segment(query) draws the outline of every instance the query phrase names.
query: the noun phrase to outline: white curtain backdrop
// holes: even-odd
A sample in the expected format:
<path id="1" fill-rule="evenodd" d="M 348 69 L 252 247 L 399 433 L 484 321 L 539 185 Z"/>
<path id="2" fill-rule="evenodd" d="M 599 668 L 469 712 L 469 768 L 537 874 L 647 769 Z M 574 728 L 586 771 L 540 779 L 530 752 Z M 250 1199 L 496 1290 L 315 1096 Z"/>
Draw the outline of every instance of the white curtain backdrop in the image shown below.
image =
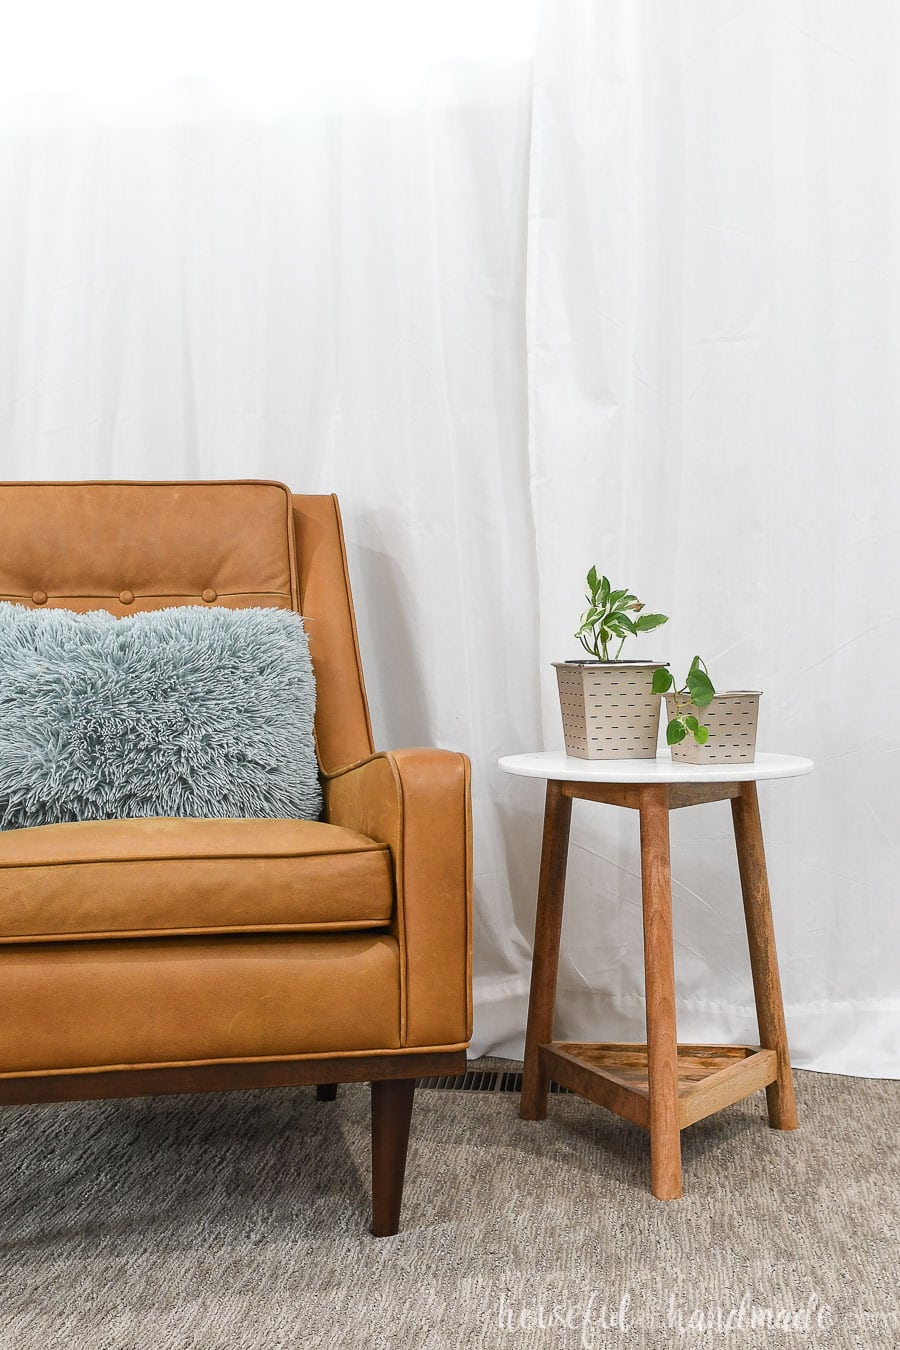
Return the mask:
<path id="1" fill-rule="evenodd" d="M 544 743 L 557 744 L 559 716 L 547 662 L 569 653 L 578 577 L 593 560 L 673 620 L 634 650 L 684 668 L 696 651 L 705 655 L 718 688 L 762 688 L 760 748 L 814 757 L 815 776 L 760 787 L 789 1033 L 796 1064 L 851 1073 L 898 1074 L 900 742 L 892 666 L 900 655 L 900 457 L 900 275 L 898 109 L 900 14 L 890 0 L 853 5 L 798 1 L 598 4 L 544 4 L 536 49 L 529 219 L 528 322 L 531 463 L 538 570 Z M 585 1034 L 596 1021 L 628 1040 L 641 1030 L 638 854 L 629 814 L 578 802 L 572 852 L 562 1002 L 564 1033 Z M 727 803 L 672 814 L 679 1033 L 684 1039 L 753 1038 L 752 999 Z"/>
<path id="2" fill-rule="evenodd" d="M 790 1035 L 796 1064 L 841 1072 L 900 1075 L 897 730 L 893 665 L 900 655 L 898 468 L 898 94 L 900 33 L 893 0 L 857 4 L 548 0 L 537 9 L 508 0 L 438 6 L 334 4 L 32 6 L 0 50 L 0 469 L 5 477 L 266 477 L 341 495 L 377 740 L 384 746 L 437 743 L 473 756 L 476 840 L 476 1052 L 522 1053 L 542 806 L 541 785 L 500 774 L 499 755 L 562 743 L 550 660 L 572 655 L 584 574 L 593 561 L 673 619 L 635 651 L 681 664 L 702 651 L 718 686 L 762 687 L 760 748 L 813 755 L 815 776 L 761 788 Z M 576 803 L 557 1024 L 561 1035 L 640 1040 L 643 1028 L 637 843 L 631 814 Z M 754 1039 L 752 995 L 726 804 L 672 816 L 681 1039 Z"/>

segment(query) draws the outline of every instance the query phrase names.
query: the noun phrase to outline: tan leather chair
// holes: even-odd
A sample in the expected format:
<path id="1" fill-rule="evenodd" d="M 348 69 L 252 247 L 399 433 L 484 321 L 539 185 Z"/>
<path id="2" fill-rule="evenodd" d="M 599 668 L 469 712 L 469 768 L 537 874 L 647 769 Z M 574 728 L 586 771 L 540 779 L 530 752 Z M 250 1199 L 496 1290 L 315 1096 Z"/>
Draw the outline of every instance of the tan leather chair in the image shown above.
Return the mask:
<path id="1" fill-rule="evenodd" d="M 25 605 L 107 610 L 117 615 L 175 605 L 277 606 L 305 615 L 317 681 L 316 741 L 326 803 L 323 821 L 142 819 L 52 825 L 0 833 L 0 1102 L 19 1103 L 312 1084 L 328 1099 L 339 1081 L 372 1082 L 373 1226 L 377 1236 L 397 1232 L 415 1077 L 462 1071 L 471 1030 L 471 827 L 468 759 L 431 748 L 374 754 L 336 498 L 294 495 L 277 482 L 13 483 L 0 485 L 0 598 Z"/>

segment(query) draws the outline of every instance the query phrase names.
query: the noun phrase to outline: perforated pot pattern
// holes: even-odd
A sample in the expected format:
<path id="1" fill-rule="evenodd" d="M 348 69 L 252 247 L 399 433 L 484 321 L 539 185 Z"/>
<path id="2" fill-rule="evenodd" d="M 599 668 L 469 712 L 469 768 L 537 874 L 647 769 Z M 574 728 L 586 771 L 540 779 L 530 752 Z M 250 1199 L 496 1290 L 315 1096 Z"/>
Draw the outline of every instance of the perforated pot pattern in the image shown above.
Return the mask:
<path id="1" fill-rule="evenodd" d="M 570 756 L 591 760 L 609 759 L 656 758 L 660 708 L 660 697 L 652 693 L 653 674 L 664 662 L 630 662 L 582 664 L 554 662 L 557 673 L 566 752 Z"/>
<path id="2" fill-rule="evenodd" d="M 693 706 L 682 710 L 692 712 L 700 723 L 709 727 L 710 736 L 706 745 L 698 745 L 690 734 L 681 742 L 671 747 L 673 760 L 697 765 L 729 762 L 750 763 L 754 762 L 757 735 L 759 692 L 739 691 L 717 693 L 709 706 L 699 710 Z M 667 721 L 675 715 L 675 707 L 671 695 L 666 695 Z"/>

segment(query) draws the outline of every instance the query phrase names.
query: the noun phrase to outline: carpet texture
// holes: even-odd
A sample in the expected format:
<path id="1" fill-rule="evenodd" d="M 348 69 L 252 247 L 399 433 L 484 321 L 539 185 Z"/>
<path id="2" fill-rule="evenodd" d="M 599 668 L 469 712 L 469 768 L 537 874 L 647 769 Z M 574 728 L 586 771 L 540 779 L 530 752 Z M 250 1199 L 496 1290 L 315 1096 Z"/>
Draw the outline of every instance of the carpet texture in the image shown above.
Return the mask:
<path id="1" fill-rule="evenodd" d="M 253 818 L 318 818 L 321 798 L 313 734 L 315 683 L 302 619 L 291 611 L 184 606 L 139 613 L 118 619 L 103 611 L 32 610 L 0 602 L 0 830 L 81 820 L 148 817 Z"/>
<path id="2" fill-rule="evenodd" d="M 554 1347 L 785 1346 L 893 1350 L 900 1342 L 897 1314 L 897 1125 L 900 1083 L 797 1073 L 802 1129 L 794 1135 L 772 1132 L 765 1126 L 763 1093 L 691 1128 L 684 1136 L 685 1198 L 665 1205 L 650 1197 L 645 1133 L 572 1096 L 553 1096 L 546 1123 L 522 1122 L 511 1094 L 425 1090 L 417 1092 L 401 1234 L 391 1240 L 368 1237 L 368 1089 L 342 1086 L 336 1103 L 315 1103 L 313 1089 L 3 1109 L 0 1214 L 0 1345 L 11 1350 L 274 1350 L 278 1347 Z M 795 1329 L 751 1329 L 753 1319 L 794 1315 Z"/>

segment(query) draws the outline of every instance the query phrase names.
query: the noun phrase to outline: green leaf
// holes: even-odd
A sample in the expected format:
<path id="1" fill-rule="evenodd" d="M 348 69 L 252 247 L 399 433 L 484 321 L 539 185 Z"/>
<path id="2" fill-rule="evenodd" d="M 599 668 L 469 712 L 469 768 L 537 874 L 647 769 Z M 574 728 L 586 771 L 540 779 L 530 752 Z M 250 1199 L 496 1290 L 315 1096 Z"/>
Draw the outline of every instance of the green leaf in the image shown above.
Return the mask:
<path id="1" fill-rule="evenodd" d="M 700 725 L 697 718 L 691 714 L 688 714 L 684 716 L 683 722 L 687 730 L 695 734 L 698 730 Z"/>
<path id="2" fill-rule="evenodd" d="M 619 612 L 615 612 L 608 617 L 606 621 L 606 626 L 619 637 L 633 636 L 637 632 L 634 622 L 626 615 Z"/>
<path id="3" fill-rule="evenodd" d="M 660 667 L 654 671 L 652 685 L 652 692 L 656 694 L 662 694 L 668 691 L 672 686 L 674 682 L 673 677 L 670 671 L 664 667 Z"/>
<path id="4" fill-rule="evenodd" d="M 711 702 L 715 694 L 715 689 L 708 675 L 699 670 L 692 669 L 688 674 L 686 682 L 692 701 L 696 707 L 701 708 L 708 706 Z"/>
<path id="5" fill-rule="evenodd" d="M 664 624 L 668 621 L 668 616 L 660 614 L 641 614 L 636 621 L 636 627 L 638 632 L 648 632 L 653 630 Z"/>
<path id="6" fill-rule="evenodd" d="M 597 604 L 605 608 L 607 604 L 610 590 L 610 584 L 608 578 L 604 576 L 600 578 L 599 592 L 598 590 Z"/>
<path id="7" fill-rule="evenodd" d="M 689 674 L 702 669 L 703 665 L 702 659 L 699 655 L 695 655 L 689 669 Z"/>
<path id="8" fill-rule="evenodd" d="M 707 744 L 709 737 L 709 728 L 700 724 L 694 732 L 694 738 L 697 744 L 702 745 Z"/>
<path id="9" fill-rule="evenodd" d="M 608 604 L 611 609 L 617 607 L 621 602 L 627 598 L 634 599 L 634 596 L 630 597 L 626 589 L 622 589 L 611 592 L 608 597 Z"/>
<path id="10" fill-rule="evenodd" d="M 682 723 L 679 719 L 673 719 L 667 726 L 666 736 L 667 744 L 671 746 L 679 743 L 685 739 L 686 733 L 685 729 Z"/>
<path id="11" fill-rule="evenodd" d="M 595 598 L 598 590 L 599 584 L 596 567 L 596 565 L 592 565 L 587 575 L 587 583 L 592 600 Z"/>

